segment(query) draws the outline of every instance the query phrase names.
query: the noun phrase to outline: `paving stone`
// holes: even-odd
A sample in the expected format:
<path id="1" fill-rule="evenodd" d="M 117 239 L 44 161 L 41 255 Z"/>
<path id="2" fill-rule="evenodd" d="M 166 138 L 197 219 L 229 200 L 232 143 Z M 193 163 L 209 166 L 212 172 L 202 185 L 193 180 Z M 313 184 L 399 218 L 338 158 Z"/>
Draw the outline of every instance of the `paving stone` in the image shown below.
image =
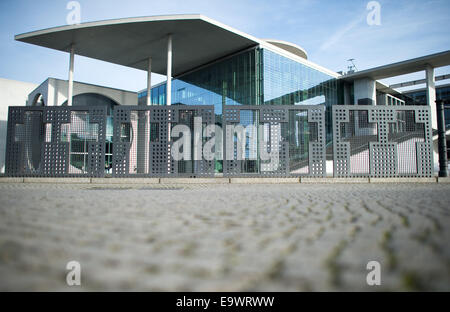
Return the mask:
<path id="1" fill-rule="evenodd" d="M 87 291 L 136 290 L 159 291 L 284 291 L 427 290 L 450 291 L 450 205 L 450 185 L 441 183 L 313 184 L 207 184 L 184 184 L 179 181 L 157 184 L 122 183 L 118 185 L 101 183 L 86 184 L 36 183 L 0 183 L 0 291 L 22 290 L 35 291 Z M 82 272 L 80 288 L 66 286 L 66 263 L 73 260 L 80 261 Z M 371 259 L 381 263 L 382 286 L 368 286 L 366 282 L 367 264 Z"/>

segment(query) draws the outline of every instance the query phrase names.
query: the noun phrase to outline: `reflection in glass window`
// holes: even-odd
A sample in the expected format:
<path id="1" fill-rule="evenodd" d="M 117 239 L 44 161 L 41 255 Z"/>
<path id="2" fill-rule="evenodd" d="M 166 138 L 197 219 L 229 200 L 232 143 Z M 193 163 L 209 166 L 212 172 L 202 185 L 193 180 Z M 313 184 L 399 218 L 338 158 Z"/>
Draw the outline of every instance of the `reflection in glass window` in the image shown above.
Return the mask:
<path id="1" fill-rule="evenodd" d="M 89 143 L 98 141 L 98 123 L 90 123 L 88 112 L 78 111 L 71 111 L 71 124 L 63 124 L 61 127 L 61 142 L 69 142 L 69 156 L 70 162 L 69 173 L 76 174 L 86 173 L 88 170 L 88 161 Z"/>

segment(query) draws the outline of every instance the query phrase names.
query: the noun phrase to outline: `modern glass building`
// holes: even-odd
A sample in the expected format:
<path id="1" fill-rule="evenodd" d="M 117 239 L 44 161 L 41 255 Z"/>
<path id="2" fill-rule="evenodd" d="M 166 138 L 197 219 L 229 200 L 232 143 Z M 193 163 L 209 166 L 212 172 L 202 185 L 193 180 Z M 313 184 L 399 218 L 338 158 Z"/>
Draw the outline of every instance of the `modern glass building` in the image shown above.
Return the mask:
<path id="1" fill-rule="evenodd" d="M 253 48 L 210 64 L 177 77 L 172 82 L 172 96 L 171 105 L 214 105 L 217 120 L 221 121 L 222 110 L 225 105 L 314 105 L 323 104 L 329 107 L 337 103 L 337 81 L 336 77 L 289 58 L 267 49 Z M 162 83 L 151 88 L 151 97 L 152 105 L 166 105 L 166 83 Z M 147 91 L 138 92 L 139 104 L 144 104 L 147 96 Z"/>
<path id="2" fill-rule="evenodd" d="M 420 89 L 411 90 L 403 92 L 403 98 L 405 99 L 406 105 L 427 105 L 427 93 L 425 88 Z M 436 100 L 450 101 L 450 84 L 445 84 L 436 87 Z M 447 132 L 450 128 L 450 109 L 445 109 L 444 112 L 445 121 L 445 125 Z M 447 136 L 447 147 L 450 147 L 450 138 Z M 447 156 L 450 159 L 450 149 L 448 149 Z"/>
<path id="3" fill-rule="evenodd" d="M 402 97 L 404 98 L 406 105 L 428 105 L 427 100 L 426 88 L 421 89 L 409 90 L 402 93 Z M 436 86 L 436 100 L 450 101 L 450 87 L 449 83 L 444 85 Z M 445 121 L 446 129 L 450 129 L 450 110 L 446 109 L 445 112 Z"/>
<path id="4" fill-rule="evenodd" d="M 308 123 L 307 115 L 301 112 L 301 105 L 327 105 L 327 133 L 328 143 L 331 143 L 331 106 L 337 104 L 337 81 L 336 77 L 293 59 L 280 54 L 267 48 L 254 47 L 208 64 L 172 79 L 172 88 L 171 105 L 213 105 L 216 124 L 222 127 L 222 114 L 225 106 L 234 105 L 256 106 L 267 105 L 290 105 L 299 107 L 299 111 L 290 111 L 289 122 L 281 129 L 283 138 L 289 142 L 290 160 L 299 162 L 307 160 L 309 141 L 310 137 L 317 137 L 317 131 L 312 124 Z M 151 97 L 152 105 L 167 105 L 166 98 L 166 82 L 151 88 Z M 253 111 L 249 110 L 245 115 L 241 116 L 241 123 L 245 126 L 253 123 L 257 124 L 257 117 Z M 258 171 L 260 163 L 249 160 L 247 164 L 246 171 Z M 138 100 L 141 105 L 145 105 L 148 91 L 144 90 L 138 94 Z M 217 162 L 217 171 L 221 172 L 221 162 Z M 250 158 L 251 151 L 249 146 L 245 154 Z"/>
<path id="5" fill-rule="evenodd" d="M 398 92 L 381 83 L 377 79 L 427 68 L 427 72 L 436 67 L 450 63 L 450 53 L 446 52 L 355 73 L 340 74 L 309 61 L 305 51 L 297 45 L 283 41 L 259 39 L 201 15 L 172 15 L 110 20 L 58 27 L 15 36 L 17 40 L 70 53 L 69 80 L 66 87 L 67 106 L 95 106 L 100 100 L 108 106 L 168 106 L 187 107 L 182 111 L 178 110 L 180 123 L 193 128 L 197 112 L 188 108 L 202 106 L 213 107 L 214 123 L 223 130 L 228 121 L 226 112 L 238 107 L 239 116 L 237 124 L 249 129 L 244 135 L 242 170 L 238 173 L 250 174 L 263 172 L 267 164 L 261 158 L 261 144 L 271 145 L 273 137 L 280 136 L 276 147 L 289 163 L 284 173 L 290 175 L 302 175 L 311 173 L 311 159 L 318 157 L 319 167 L 324 167 L 326 162 L 332 160 L 332 106 L 341 104 L 348 105 L 403 105 Z M 73 63 L 76 54 L 148 72 L 147 88 L 137 94 L 137 101 L 125 101 L 122 92 L 111 102 L 104 98 L 96 97 L 95 93 L 73 95 Z M 139 112 L 139 107 L 129 113 L 131 119 L 116 125 L 109 108 L 106 126 L 107 141 L 105 166 L 108 173 L 112 166 L 114 150 L 121 144 L 129 144 L 126 149 L 129 173 L 136 174 L 149 172 L 149 146 L 156 143 L 159 130 L 150 120 L 148 113 Z M 69 129 L 65 138 L 70 138 L 70 152 L 73 157 L 72 166 L 83 171 L 85 166 L 87 151 L 85 144 L 92 139 L 75 134 Z M 223 173 L 226 166 L 223 153 L 228 138 L 224 130 L 222 135 L 217 135 L 214 165 L 215 173 Z M 283 122 L 263 121 L 263 108 L 283 106 Z M 60 102 L 49 95 L 62 93 L 54 88 L 42 91 L 42 101 L 35 101 L 47 106 L 60 106 Z M 195 173 L 195 167 L 199 165 L 193 160 L 181 160 L 176 169 L 181 173 Z M 325 119 L 322 128 L 322 121 L 311 122 L 308 113 L 317 106 L 325 107 Z M 166 82 L 153 86 L 151 82 L 152 72 L 167 76 Z M 368 115 L 360 113 L 357 130 L 368 128 Z M 312 143 L 319 142 L 327 157 L 318 156 L 319 152 L 313 152 Z M 170 123 L 168 137 L 171 142 L 170 132 L 175 123 Z M 120 140 L 114 141 L 115 133 L 120 133 Z M 233 137 L 232 145 L 236 146 L 237 138 Z M 326 130 L 323 136 L 319 127 Z M 253 141 L 262 138 L 262 143 Z M 264 109 L 273 112 L 277 109 Z"/>
<path id="6" fill-rule="evenodd" d="M 404 98 L 406 105 L 428 105 L 427 101 L 426 88 L 418 89 L 404 91 L 401 96 Z M 450 84 L 443 84 L 445 85 L 440 85 L 436 87 L 436 100 L 450 100 Z M 446 125 L 450 126 L 450 116 L 446 114 Z"/>

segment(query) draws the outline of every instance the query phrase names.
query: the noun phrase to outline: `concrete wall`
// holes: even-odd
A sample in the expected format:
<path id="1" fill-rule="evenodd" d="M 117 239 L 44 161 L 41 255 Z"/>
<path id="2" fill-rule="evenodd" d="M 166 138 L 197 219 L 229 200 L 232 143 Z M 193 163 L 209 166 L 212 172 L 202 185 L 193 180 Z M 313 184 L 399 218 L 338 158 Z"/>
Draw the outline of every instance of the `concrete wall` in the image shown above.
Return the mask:
<path id="1" fill-rule="evenodd" d="M 49 78 L 37 88 L 30 93 L 28 99 L 28 105 L 32 105 L 36 95 L 41 94 L 43 95 L 44 101 L 46 106 L 60 106 L 67 100 L 68 86 L 68 81 L 53 78 Z M 78 82 L 74 82 L 74 96 L 86 93 L 95 93 L 103 95 L 115 101 L 121 105 L 137 105 L 138 101 L 136 92 L 132 92 L 123 90 L 104 87 Z"/>
<path id="2" fill-rule="evenodd" d="M 25 106 L 27 101 L 28 95 L 31 91 L 37 87 L 37 84 L 30 83 L 0 78 L 0 147 L 0 172 L 3 173 L 4 172 L 6 145 L 7 124 L 8 110 L 8 106 Z"/>

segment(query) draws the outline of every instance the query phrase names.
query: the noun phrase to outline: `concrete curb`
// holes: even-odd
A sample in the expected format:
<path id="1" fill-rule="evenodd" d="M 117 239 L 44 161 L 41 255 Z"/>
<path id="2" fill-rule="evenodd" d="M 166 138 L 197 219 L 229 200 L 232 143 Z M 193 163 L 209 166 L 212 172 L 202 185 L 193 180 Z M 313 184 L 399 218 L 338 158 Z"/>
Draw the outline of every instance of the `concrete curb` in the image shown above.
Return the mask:
<path id="1" fill-rule="evenodd" d="M 301 183 L 310 184 L 345 184 L 364 183 L 369 183 L 369 178 L 316 178 L 302 177 L 300 180 Z"/>
<path id="2" fill-rule="evenodd" d="M 161 178 L 160 181 L 161 184 L 226 184 L 230 183 L 229 178 Z"/>
<path id="3" fill-rule="evenodd" d="M 435 183 L 437 182 L 436 178 L 369 178 L 370 183 Z"/>
<path id="4" fill-rule="evenodd" d="M 160 178 L 91 178 L 89 183 L 96 184 L 159 184 L 160 182 Z"/>
<path id="5" fill-rule="evenodd" d="M 328 177 L 324 178 L 306 177 L 268 178 L 252 177 L 248 177 L 225 178 L 221 177 L 211 178 L 145 178 L 141 177 L 131 178 L 109 178 L 61 177 L 57 178 L 53 177 L 0 177 L 0 183 L 41 183 L 82 184 L 174 184 L 295 184 L 299 183 L 310 184 L 348 184 L 371 183 L 377 184 L 388 183 L 433 183 L 450 184 L 450 177 L 416 178 L 334 178 Z"/>
<path id="6" fill-rule="evenodd" d="M 20 177 L 0 177 L 0 183 L 22 183 L 24 182 L 24 178 Z"/>
<path id="7" fill-rule="evenodd" d="M 233 184 L 292 184 L 299 183 L 301 179 L 297 178 L 230 178 L 230 183 Z"/>
<path id="8" fill-rule="evenodd" d="M 89 178 L 75 178 L 71 177 L 51 178 L 32 177 L 28 178 L 27 177 L 23 178 L 23 183 L 59 183 L 63 184 L 78 183 L 86 184 L 91 183 L 91 179 Z"/>

